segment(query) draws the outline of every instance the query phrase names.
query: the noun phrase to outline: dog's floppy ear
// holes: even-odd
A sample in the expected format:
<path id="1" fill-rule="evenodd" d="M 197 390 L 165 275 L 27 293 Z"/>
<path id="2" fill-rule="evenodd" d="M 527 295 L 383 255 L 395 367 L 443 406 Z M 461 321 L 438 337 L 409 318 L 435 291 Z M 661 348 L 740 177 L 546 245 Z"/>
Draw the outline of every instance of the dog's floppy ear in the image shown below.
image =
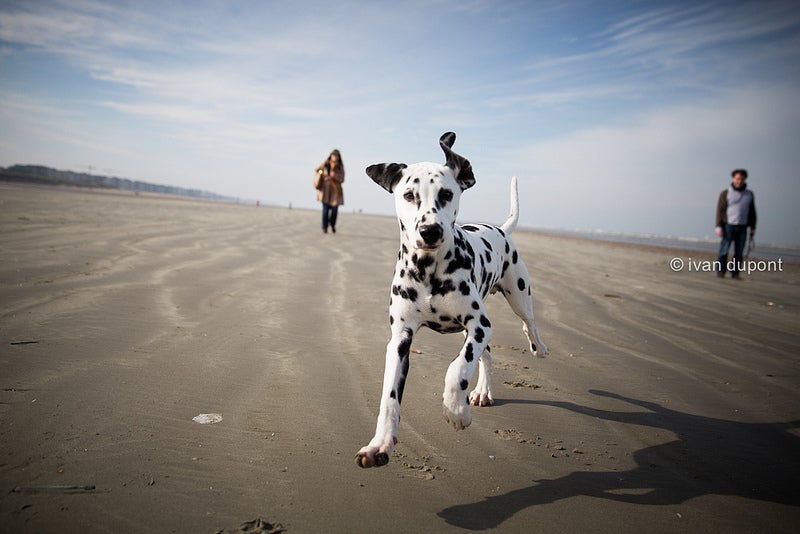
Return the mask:
<path id="1" fill-rule="evenodd" d="M 445 154 L 446 158 L 446 166 L 451 169 L 458 182 L 461 187 L 462 191 L 472 187 L 476 182 L 470 162 L 465 158 L 457 154 L 451 150 L 456 138 L 456 134 L 452 132 L 446 132 L 440 138 L 439 143 Z"/>
<path id="2" fill-rule="evenodd" d="M 402 177 L 402 170 L 408 166 L 402 163 L 384 163 L 372 165 L 366 168 L 366 174 L 374 181 L 389 192 L 392 193 L 395 186 Z"/>

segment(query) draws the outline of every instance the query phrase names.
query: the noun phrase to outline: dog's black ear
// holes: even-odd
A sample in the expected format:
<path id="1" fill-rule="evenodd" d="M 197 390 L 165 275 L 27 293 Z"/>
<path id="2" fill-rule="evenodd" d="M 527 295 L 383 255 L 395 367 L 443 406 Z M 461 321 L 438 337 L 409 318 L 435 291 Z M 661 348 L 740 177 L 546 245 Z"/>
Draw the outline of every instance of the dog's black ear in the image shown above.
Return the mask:
<path id="1" fill-rule="evenodd" d="M 476 182 L 470 162 L 465 158 L 457 154 L 451 150 L 456 138 L 456 134 L 452 132 L 446 132 L 440 138 L 439 143 L 446 156 L 446 166 L 451 169 L 458 182 L 461 187 L 462 191 L 472 187 Z"/>
<path id="2" fill-rule="evenodd" d="M 402 170 L 408 166 L 402 163 L 392 163 L 388 164 L 384 163 L 372 165 L 366 168 L 366 174 L 374 181 L 389 192 L 392 193 L 395 186 L 402 177 Z"/>

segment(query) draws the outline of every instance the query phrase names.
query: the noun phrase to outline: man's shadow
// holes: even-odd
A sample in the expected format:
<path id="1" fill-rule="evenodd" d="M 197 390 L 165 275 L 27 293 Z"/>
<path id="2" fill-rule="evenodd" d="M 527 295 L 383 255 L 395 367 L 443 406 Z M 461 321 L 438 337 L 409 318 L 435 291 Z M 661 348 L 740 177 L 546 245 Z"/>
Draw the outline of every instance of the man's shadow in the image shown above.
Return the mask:
<path id="1" fill-rule="evenodd" d="M 796 489 L 800 478 L 800 439 L 786 430 L 800 427 L 800 420 L 783 423 L 745 423 L 692 415 L 671 410 L 653 402 L 642 401 L 603 391 L 589 390 L 594 395 L 620 400 L 648 410 L 632 412 L 616 412 L 591 408 L 567 402 L 543 401 L 526 401 L 526 403 L 557 407 L 595 418 L 668 430 L 678 435 L 676 440 L 636 451 L 632 454 L 637 467 L 625 472 L 575 472 L 555 480 L 542 480 L 531 486 L 500 495 L 487 497 L 483 501 L 453 506 L 443 510 L 437 514 L 452 525 L 473 530 L 495 528 L 516 513 L 526 508 L 580 495 L 637 504 L 658 505 L 672 505 L 703 495 L 729 495 L 796 506 L 800 505 L 800 492 Z"/>

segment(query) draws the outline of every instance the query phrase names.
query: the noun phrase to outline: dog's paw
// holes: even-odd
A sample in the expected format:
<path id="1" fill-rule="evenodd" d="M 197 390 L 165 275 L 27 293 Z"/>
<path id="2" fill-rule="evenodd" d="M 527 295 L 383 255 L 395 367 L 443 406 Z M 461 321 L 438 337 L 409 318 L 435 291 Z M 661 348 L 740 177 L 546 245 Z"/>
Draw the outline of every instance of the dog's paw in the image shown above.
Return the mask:
<path id="1" fill-rule="evenodd" d="M 454 404 L 445 400 L 443 403 L 443 413 L 446 420 L 453 426 L 455 430 L 461 430 L 467 428 L 471 423 L 471 413 L 470 404 L 464 401 L 462 396 L 462 401 Z"/>
<path id="2" fill-rule="evenodd" d="M 378 467 L 388 464 L 389 460 L 389 454 L 385 452 L 380 452 L 377 448 L 365 447 L 358 451 L 355 457 L 355 462 L 358 466 L 363 468 Z"/>
<path id="3" fill-rule="evenodd" d="M 470 393 L 469 398 L 470 404 L 476 406 L 489 406 L 494 404 L 494 401 L 490 391 L 479 391 L 477 388 Z"/>
<path id="4" fill-rule="evenodd" d="M 549 355 L 549 350 L 547 346 L 543 344 L 540 344 L 537 350 L 533 351 L 533 355 L 539 357 L 543 358 L 548 355 Z"/>
<path id="5" fill-rule="evenodd" d="M 388 464 L 392 452 L 397 440 L 393 437 L 390 437 L 378 445 L 373 445 L 374 440 L 368 445 L 360 449 L 355 456 L 355 462 L 358 466 L 363 468 L 378 467 Z"/>

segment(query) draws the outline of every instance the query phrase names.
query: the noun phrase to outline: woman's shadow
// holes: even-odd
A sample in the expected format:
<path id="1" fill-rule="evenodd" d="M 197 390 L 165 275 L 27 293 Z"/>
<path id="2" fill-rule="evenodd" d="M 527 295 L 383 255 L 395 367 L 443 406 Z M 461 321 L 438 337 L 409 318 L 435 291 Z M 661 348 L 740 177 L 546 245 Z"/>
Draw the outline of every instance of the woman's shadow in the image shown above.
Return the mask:
<path id="1" fill-rule="evenodd" d="M 575 472 L 555 480 L 542 480 L 531 486 L 484 499 L 478 502 L 453 506 L 443 510 L 437 514 L 451 524 L 474 531 L 495 528 L 519 511 L 526 508 L 580 495 L 638 504 L 657 505 L 677 504 L 701 495 L 730 495 L 796 506 L 800 505 L 800 492 L 796 490 L 800 475 L 800 439 L 786 430 L 800 427 L 800 420 L 783 423 L 745 423 L 692 415 L 671 410 L 655 403 L 642 401 L 603 391 L 589 390 L 594 395 L 621 400 L 649 411 L 615 412 L 591 408 L 567 402 L 541 401 L 524 401 L 528 403 L 557 407 L 595 418 L 668 430 L 676 434 L 678 439 L 667 443 L 639 450 L 632 454 L 637 467 L 625 472 Z"/>

